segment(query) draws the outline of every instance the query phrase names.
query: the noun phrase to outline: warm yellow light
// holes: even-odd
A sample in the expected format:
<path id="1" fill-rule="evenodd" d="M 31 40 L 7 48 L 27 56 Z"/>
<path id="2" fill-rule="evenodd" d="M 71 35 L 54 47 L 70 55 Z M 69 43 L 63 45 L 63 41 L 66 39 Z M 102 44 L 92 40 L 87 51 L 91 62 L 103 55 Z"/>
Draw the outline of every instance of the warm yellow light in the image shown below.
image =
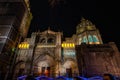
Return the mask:
<path id="1" fill-rule="evenodd" d="M 25 45 L 21 44 L 21 48 L 25 47 L 23 46 Z"/>
<path id="2" fill-rule="evenodd" d="M 95 44 L 93 42 L 89 42 L 89 44 Z"/>
<path id="3" fill-rule="evenodd" d="M 64 48 L 74 48 L 75 46 L 75 44 L 73 43 L 63 43 L 62 46 Z"/>
<path id="4" fill-rule="evenodd" d="M 68 48 L 69 46 L 68 42 L 67 44 L 66 44 Z"/>
<path id="5" fill-rule="evenodd" d="M 100 44 L 100 42 L 95 42 L 95 44 Z"/>
<path id="6" fill-rule="evenodd" d="M 71 47 L 75 47 L 75 46 L 74 42 L 72 45 L 74 46 Z"/>
<path id="7" fill-rule="evenodd" d="M 66 43 L 65 42 L 64 47 L 66 47 Z"/>
<path id="8" fill-rule="evenodd" d="M 25 49 L 26 48 L 26 44 L 23 44 L 23 48 Z"/>
<path id="9" fill-rule="evenodd" d="M 27 44 L 27 48 L 29 48 L 29 44 Z"/>
<path id="10" fill-rule="evenodd" d="M 62 44 L 62 47 L 64 47 L 64 44 Z"/>
<path id="11" fill-rule="evenodd" d="M 72 47 L 72 44 L 70 42 L 70 47 Z"/>
<path id="12" fill-rule="evenodd" d="M 25 45 L 21 44 L 21 48 L 25 47 L 23 46 Z"/>
<path id="13" fill-rule="evenodd" d="M 19 44 L 18 48 L 21 48 L 21 44 Z"/>
<path id="14" fill-rule="evenodd" d="M 29 48 L 29 44 L 27 43 L 22 43 L 18 45 L 18 48 L 23 49 L 28 49 Z"/>
<path id="15" fill-rule="evenodd" d="M 27 46 L 29 45 L 27 44 L 25 44 L 25 48 L 28 48 Z"/>

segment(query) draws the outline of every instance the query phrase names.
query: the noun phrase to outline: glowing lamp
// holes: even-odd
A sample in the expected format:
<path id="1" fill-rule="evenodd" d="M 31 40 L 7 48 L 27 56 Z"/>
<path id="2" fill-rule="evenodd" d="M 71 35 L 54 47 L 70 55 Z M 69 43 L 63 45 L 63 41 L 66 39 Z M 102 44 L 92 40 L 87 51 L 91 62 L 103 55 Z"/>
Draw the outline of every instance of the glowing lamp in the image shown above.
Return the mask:
<path id="1" fill-rule="evenodd" d="M 89 44 L 95 44 L 93 42 L 89 42 Z"/>
<path id="2" fill-rule="evenodd" d="M 27 43 L 22 43 L 18 45 L 18 48 L 23 49 L 28 49 L 29 48 L 29 44 Z"/>
<path id="3" fill-rule="evenodd" d="M 62 47 L 65 48 L 74 48 L 75 46 L 75 44 L 73 43 L 62 43 Z"/>
<path id="4" fill-rule="evenodd" d="M 95 44 L 100 44 L 100 42 L 95 42 Z"/>

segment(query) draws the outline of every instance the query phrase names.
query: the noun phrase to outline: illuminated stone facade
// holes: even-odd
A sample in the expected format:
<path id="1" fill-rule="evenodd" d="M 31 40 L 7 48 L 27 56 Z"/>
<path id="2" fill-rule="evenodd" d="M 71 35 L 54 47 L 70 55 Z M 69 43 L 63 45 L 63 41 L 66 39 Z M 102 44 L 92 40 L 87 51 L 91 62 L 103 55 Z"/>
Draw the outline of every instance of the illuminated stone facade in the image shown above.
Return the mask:
<path id="1" fill-rule="evenodd" d="M 73 73 L 75 73 L 78 74 L 80 72 L 78 71 L 77 60 L 76 60 L 76 54 L 75 55 L 76 35 L 73 35 L 72 37 L 69 38 L 65 38 L 65 41 L 62 42 L 62 53 L 61 53 L 63 58 L 62 58 L 64 62 L 63 61 L 65 67 L 66 67 L 66 70 L 68 69 L 68 71 L 71 70 L 72 75 L 74 75 Z M 67 72 L 67 71 L 66 71 Z"/>
<path id="2" fill-rule="evenodd" d="M 30 38 L 26 38 L 22 44 L 20 45 L 20 49 L 18 53 L 20 55 L 18 55 L 16 63 L 17 63 L 15 74 L 21 75 L 22 74 L 30 74 L 31 72 L 35 75 L 40 75 L 55 76 L 59 75 L 70 76 L 80 75 L 89 76 L 100 75 L 107 72 L 107 71 L 110 72 L 110 68 L 115 65 L 113 72 L 111 69 L 111 74 L 112 73 L 116 73 L 117 74 L 119 73 L 118 68 L 117 64 L 119 63 L 115 61 L 115 59 L 118 60 L 119 52 L 117 49 L 117 48 L 114 43 L 107 44 L 103 44 L 99 31 L 91 22 L 82 18 L 81 23 L 77 25 L 76 30 L 76 35 L 75 33 L 72 37 L 68 37 L 63 41 L 62 42 L 63 37 L 63 33 L 61 32 L 55 32 L 49 29 L 42 32 L 33 32 Z M 111 61 L 109 65 L 109 60 L 109 59 L 113 59 L 113 64 Z M 29 44 L 29 48 L 28 49 L 27 44 Z M 84 43 L 86 47 L 84 49 L 84 45 L 83 45 Z M 108 57 L 112 55 L 115 55 L 112 57 Z M 21 46 L 21 45 L 25 43 L 25 45 Z M 108 69 L 108 65 L 109 67 L 109 70 L 107 70 L 106 69 Z M 118 71 L 118 72 L 114 72 L 114 71 Z M 106 61 L 106 62 L 103 61 L 107 60 Z M 101 64 L 96 64 L 99 63 Z M 113 58 L 114 56 L 114 60 Z"/>
<path id="3" fill-rule="evenodd" d="M 22 64 L 17 65 L 16 68 L 16 73 L 20 74 L 19 71 L 24 69 L 24 72 L 21 73 L 27 74 L 31 73 L 29 72 L 30 70 L 32 58 L 34 59 L 33 62 L 32 68 L 33 68 L 32 72 L 36 75 L 42 75 L 49 71 L 49 76 L 66 75 L 67 70 L 71 70 L 71 72 L 75 72 L 78 73 L 77 63 L 76 60 L 75 51 L 75 47 L 74 43 L 75 41 L 68 39 L 67 38 L 67 43 L 68 43 L 66 46 L 66 41 L 62 43 L 62 39 L 61 41 L 63 34 L 60 32 L 55 32 L 49 29 L 47 30 L 42 32 L 38 32 L 32 33 L 31 38 L 26 38 L 24 42 L 24 43 L 22 42 L 23 43 L 19 45 L 21 48 L 19 51 L 17 59 L 17 63 L 21 62 L 20 63 Z M 26 44 L 22 47 L 20 46 L 25 43 L 29 43 L 29 49 L 27 49 Z M 61 45 L 64 45 L 65 43 L 66 47 L 65 47 Z M 33 55 L 34 53 L 34 57 L 32 57 Z M 24 47 L 25 49 L 23 49 Z"/>
<path id="4" fill-rule="evenodd" d="M 19 57 L 16 59 L 19 61 L 23 61 L 23 64 L 21 66 L 17 65 L 20 66 L 16 68 L 24 69 L 25 69 L 25 73 L 29 73 L 31 65 L 31 59 L 34 53 L 33 67 L 34 73 L 34 74 L 39 75 L 43 75 L 45 72 L 46 71 L 48 70 L 51 73 L 48 75 L 58 75 L 59 68 L 61 65 L 61 60 L 60 62 L 61 58 L 60 60 L 61 56 L 61 41 L 62 33 L 60 32 L 54 32 L 48 29 L 49 30 L 47 30 L 43 32 L 38 32 L 32 33 L 31 38 L 28 38 L 24 41 L 30 44 L 29 47 L 30 45 L 29 49 L 23 49 L 19 50 Z M 18 70 L 20 69 L 16 69 Z M 55 74 L 56 73 L 58 74 Z"/>
<path id="5" fill-rule="evenodd" d="M 76 29 L 77 39 L 78 40 L 76 40 L 78 45 L 82 44 L 80 43 L 93 44 L 102 44 L 103 43 L 101 37 L 101 36 L 98 29 L 95 27 L 96 26 L 92 24 L 92 22 L 83 18 L 81 19 L 81 23 L 77 25 Z"/>

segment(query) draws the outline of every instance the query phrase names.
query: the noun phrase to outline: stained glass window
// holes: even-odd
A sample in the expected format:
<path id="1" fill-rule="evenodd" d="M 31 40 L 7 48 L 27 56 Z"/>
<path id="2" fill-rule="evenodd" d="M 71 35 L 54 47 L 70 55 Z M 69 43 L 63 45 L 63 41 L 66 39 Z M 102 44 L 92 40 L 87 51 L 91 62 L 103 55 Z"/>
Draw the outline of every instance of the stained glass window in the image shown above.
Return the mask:
<path id="1" fill-rule="evenodd" d="M 88 37 L 89 42 L 93 42 L 92 36 L 90 34 Z"/>
<path id="2" fill-rule="evenodd" d="M 87 42 L 87 37 L 85 35 L 82 40 L 82 43 L 87 43 L 88 41 Z"/>
<path id="3" fill-rule="evenodd" d="M 95 42 L 99 42 L 99 41 L 96 35 L 93 35 L 93 41 Z"/>
<path id="4" fill-rule="evenodd" d="M 79 44 L 81 44 L 82 40 L 82 38 L 79 38 Z"/>

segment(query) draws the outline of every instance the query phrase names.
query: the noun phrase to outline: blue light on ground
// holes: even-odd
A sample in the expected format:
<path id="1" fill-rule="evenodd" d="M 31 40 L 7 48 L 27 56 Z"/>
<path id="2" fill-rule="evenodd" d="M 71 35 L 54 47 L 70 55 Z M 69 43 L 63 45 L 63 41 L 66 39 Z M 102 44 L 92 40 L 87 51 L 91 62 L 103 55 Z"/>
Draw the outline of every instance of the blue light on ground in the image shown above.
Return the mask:
<path id="1" fill-rule="evenodd" d="M 76 77 L 79 79 L 86 80 L 90 80 L 89 79 L 84 77 L 78 76 Z"/>
<path id="2" fill-rule="evenodd" d="M 28 76 L 26 75 L 22 76 L 21 76 L 16 79 L 20 80 L 23 80 Z"/>
<path id="3" fill-rule="evenodd" d="M 66 78 L 66 80 L 75 80 L 72 78 Z"/>
<path id="4" fill-rule="evenodd" d="M 59 76 L 55 78 L 50 78 L 46 76 L 39 76 L 33 79 L 38 80 L 42 80 L 40 79 L 49 80 L 60 80 L 58 79 L 67 80 L 74 80 L 74 78 L 70 78 L 62 76 Z M 88 78 L 83 77 L 79 76 L 75 77 L 82 80 L 103 80 L 103 77 L 99 76 L 96 76 Z M 18 80 L 25 80 L 27 76 L 28 75 L 23 75 L 25 76 L 21 76 L 16 79 Z"/>
<path id="5" fill-rule="evenodd" d="M 103 77 L 99 76 L 94 76 L 96 77 L 91 77 L 87 79 L 89 80 L 103 80 Z"/>
<path id="6" fill-rule="evenodd" d="M 54 79 L 62 79 L 66 80 L 67 78 L 63 76 L 59 76 Z"/>

